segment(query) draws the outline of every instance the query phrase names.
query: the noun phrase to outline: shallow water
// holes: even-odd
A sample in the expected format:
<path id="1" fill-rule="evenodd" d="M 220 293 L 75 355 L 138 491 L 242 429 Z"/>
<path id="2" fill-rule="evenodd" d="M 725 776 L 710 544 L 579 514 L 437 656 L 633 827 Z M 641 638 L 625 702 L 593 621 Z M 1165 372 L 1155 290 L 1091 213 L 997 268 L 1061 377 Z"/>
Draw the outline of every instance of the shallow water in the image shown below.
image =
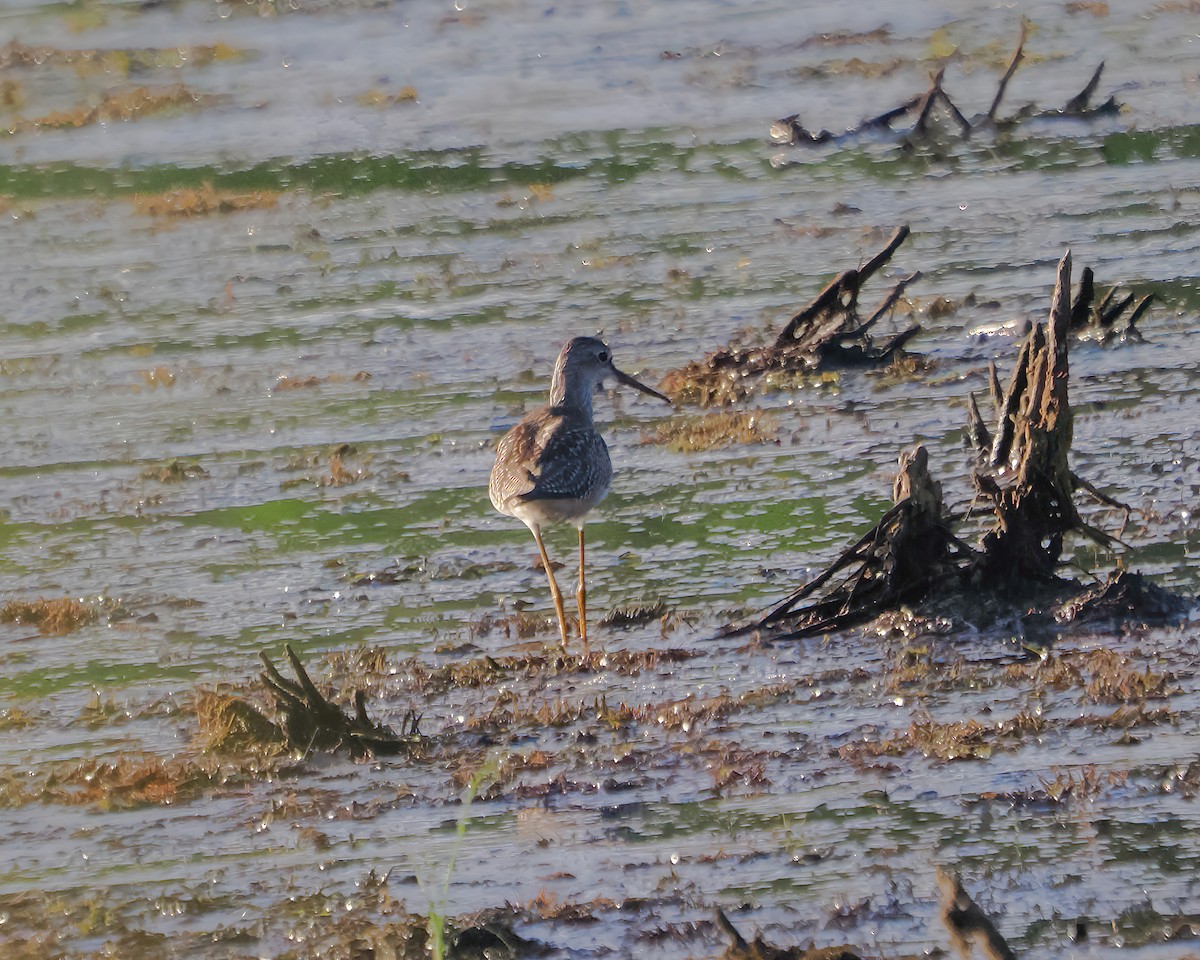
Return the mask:
<path id="1" fill-rule="evenodd" d="M 372 869 L 411 911 L 460 913 L 538 898 L 593 903 L 591 924 L 546 920 L 521 929 L 569 957 L 716 953 L 708 921 L 715 905 L 779 943 L 846 941 L 875 954 L 911 953 L 947 943 L 934 915 L 933 863 L 958 863 L 1007 936 L 1047 956 L 1180 955 L 1137 920 L 1197 913 L 1197 807 L 1173 776 L 1195 758 L 1198 648 L 1191 628 L 1065 638 L 1063 650 L 1116 649 L 1171 677 L 1171 722 L 1105 732 L 1065 721 L 1113 706 L 986 674 L 1025 656 L 1004 630 L 937 645 L 933 675 L 900 694 L 888 680 L 906 642 L 871 632 L 760 648 L 709 639 L 731 614 L 775 601 L 873 524 L 888 502 L 896 454 L 924 441 L 952 502 L 965 507 L 964 396 L 985 393 L 987 360 L 1009 369 L 1021 323 L 1045 316 L 1055 264 L 1066 246 L 1105 283 L 1158 294 L 1138 344 L 1074 348 L 1075 470 L 1133 507 L 1125 563 L 1195 595 L 1196 395 L 1200 180 L 1195 17 L 1179 4 L 1110 4 L 1105 16 L 1048 3 L 959 14 L 957 4 L 656 4 L 523 5 L 183 4 L 8 5 L 0 15 L 0 40 L 110 55 L 3 64 L 0 151 L 0 414 L 0 556 L 4 598 L 81 597 L 106 610 L 99 622 L 57 637 L 13 623 L 0 626 L 0 710 L 25 710 L 35 723 L 0 736 L 0 773 L 12 784 L 58 763 L 144 750 L 164 756 L 195 750 L 194 689 L 254 677 L 258 652 L 291 644 L 319 674 L 322 655 L 363 645 L 385 647 L 397 673 L 374 686 L 373 713 L 393 723 L 416 701 L 403 665 L 512 653 L 526 643 L 478 628 L 483 615 L 549 603 L 526 530 L 493 512 L 484 493 L 495 439 L 543 396 L 555 352 L 570 335 L 604 331 L 621 366 L 650 381 L 748 330 L 767 337 L 838 271 L 862 262 L 903 222 L 914 230 L 888 274 L 925 273 L 909 291 L 931 373 L 903 383 L 861 373 L 751 400 L 777 419 L 777 442 L 683 455 L 640 440 L 674 413 L 637 394 L 597 399 L 619 476 L 589 531 L 592 609 L 662 599 L 684 618 L 663 639 L 659 625 L 596 631 L 606 649 L 684 648 L 700 655 L 634 675 L 600 672 L 512 682 L 524 699 L 649 704 L 776 691 L 685 726 L 652 717 L 616 730 L 585 721 L 502 738 L 471 726 L 489 704 L 473 690 L 447 690 L 421 729 L 470 746 L 470 757 L 544 749 L 552 759 L 465 811 L 450 767 L 307 757 L 280 779 L 205 792 L 199 800 L 126 810 L 36 802 L 1 809 L 0 897 L 45 892 L 60 955 L 84 956 L 136 930 L 172 936 L 166 955 L 236 956 L 319 950 L 320 918 L 347 916 Z M 807 151 L 769 143 L 770 122 L 799 110 L 807 127 L 841 130 L 924 89 L 937 57 L 958 46 L 945 87 L 968 112 L 985 112 L 1024 12 L 1034 29 L 1004 104 L 1062 105 L 1105 60 L 1098 98 L 1114 93 L 1126 108 L 1097 123 L 1042 120 L 933 151 L 878 137 Z M 1007 718 L 1029 711 L 1064 721 L 985 760 L 849 763 L 838 749 L 907 729 L 914 719 Z M 211 99 L 137 119 L 50 130 L 30 123 L 120 89 L 177 83 Z M 204 185 L 238 194 L 278 193 L 275 204 L 184 218 L 151 212 L 138 198 Z M 1093 765 L 1112 782 L 1061 805 L 1022 804 L 1009 796 Z M 960 660 L 980 668 L 972 683 L 938 684 L 939 671 Z M 204 471 L 181 483 L 156 479 L 173 458 Z M 334 484 L 330 453 L 344 443 L 352 483 Z M 1114 560 L 1078 543 L 1078 562 L 1105 571 Z M 572 532 L 551 535 L 551 554 L 571 561 Z M 1093 925 L 1086 948 L 1066 938 L 1075 917 Z M 362 575 L 393 571 L 400 582 L 368 584 Z M 718 785 L 722 768 L 760 771 Z"/>

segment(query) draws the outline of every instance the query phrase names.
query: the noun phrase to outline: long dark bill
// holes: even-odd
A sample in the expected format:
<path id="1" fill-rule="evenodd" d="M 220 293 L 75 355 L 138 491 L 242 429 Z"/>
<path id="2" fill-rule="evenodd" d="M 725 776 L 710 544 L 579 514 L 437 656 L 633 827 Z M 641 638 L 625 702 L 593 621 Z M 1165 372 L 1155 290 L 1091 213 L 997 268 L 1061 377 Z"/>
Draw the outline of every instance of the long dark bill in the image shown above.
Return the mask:
<path id="1" fill-rule="evenodd" d="M 635 378 L 614 367 L 611 368 L 614 376 L 619 382 L 662 400 L 668 403 L 674 403 L 670 398 L 642 383 Z"/>

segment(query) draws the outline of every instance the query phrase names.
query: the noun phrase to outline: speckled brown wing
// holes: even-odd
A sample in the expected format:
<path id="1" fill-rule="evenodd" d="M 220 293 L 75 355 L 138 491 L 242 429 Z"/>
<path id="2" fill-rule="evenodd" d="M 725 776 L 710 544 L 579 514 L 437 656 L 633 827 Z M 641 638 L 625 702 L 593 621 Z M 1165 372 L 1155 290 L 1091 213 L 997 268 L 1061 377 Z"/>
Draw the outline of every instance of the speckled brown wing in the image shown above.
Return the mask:
<path id="1" fill-rule="evenodd" d="M 599 499 L 607 491 L 612 479 L 611 463 L 606 444 L 590 422 L 558 415 L 545 408 L 521 420 L 499 443 L 489 485 L 489 492 L 493 505 L 502 512 L 511 513 L 512 505 L 539 500 L 567 499 L 590 500 Z"/>
<path id="2" fill-rule="evenodd" d="M 549 435 L 543 452 L 538 462 L 540 468 L 533 488 L 520 496 L 523 501 L 559 499 L 597 500 L 607 492 L 612 480 L 611 462 L 605 441 L 590 423 L 578 426 L 564 418 Z"/>
<path id="3" fill-rule="evenodd" d="M 499 442 L 496 449 L 496 456 L 489 479 L 489 496 L 494 507 L 502 513 L 511 514 L 511 504 L 532 490 L 536 483 L 536 457 L 538 449 L 537 438 L 541 423 L 548 411 L 543 410 L 527 416 L 514 426 Z"/>

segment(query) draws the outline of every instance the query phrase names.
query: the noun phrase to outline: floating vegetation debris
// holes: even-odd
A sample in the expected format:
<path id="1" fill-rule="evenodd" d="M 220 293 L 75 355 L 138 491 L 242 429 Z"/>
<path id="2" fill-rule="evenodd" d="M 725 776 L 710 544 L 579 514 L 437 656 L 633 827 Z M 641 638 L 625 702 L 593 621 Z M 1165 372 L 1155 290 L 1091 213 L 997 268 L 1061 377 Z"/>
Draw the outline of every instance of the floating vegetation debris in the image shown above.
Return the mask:
<path id="1" fill-rule="evenodd" d="M 280 488 L 285 490 L 302 486 L 315 485 L 322 488 L 350 486 L 366 478 L 370 474 L 364 465 L 352 465 L 355 460 L 365 460 L 353 444 L 342 443 L 324 453 L 298 455 L 290 458 L 286 469 L 306 469 L 310 471 L 302 476 L 288 478 L 280 482 Z M 392 583 L 405 578 L 399 570 L 385 571 L 355 578 L 355 583 Z M 415 572 L 415 568 L 408 568 L 404 573 Z M 320 468 L 324 464 L 325 472 L 313 468 Z"/>
<path id="2" fill-rule="evenodd" d="M 627 628 L 662 619 L 669 612 L 665 600 L 659 599 L 653 603 L 644 605 L 634 605 L 614 608 L 600 620 L 599 625 L 605 627 L 613 626 L 623 628 Z"/>
<path id="3" fill-rule="evenodd" d="M 417 90 L 412 85 L 407 85 L 394 92 L 390 92 L 377 88 L 373 88 L 355 97 L 356 102 L 363 106 L 372 107 L 389 107 L 401 104 L 414 104 L 418 102 Z"/>
<path id="4" fill-rule="evenodd" d="M 54 598 L 29 601 L 11 600 L 4 603 L 0 610 L 0 622 L 33 625 L 44 635 L 64 635 L 98 621 L 100 613 L 96 606 L 73 598 Z"/>
<path id="5" fill-rule="evenodd" d="M 1105 648 L 1091 650 L 1056 654 L 1033 662 L 1009 665 L 1006 669 L 1008 677 L 1033 680 L 1039 688 L 1063 689 L 1078 688 L 1094 703 L 1137 704 L 1150 699 L 1168 697 L 1177 687 L 1170 673 L 1153 671 L 1148 663 L 1143 667 L 1136 666 L 1129 655 Z"/>
<path id="6" fill-rule="evenodd" d="M 0 711 L 0 732 L 7 731 L 21 731 L 34 726 L 38 721 L 30 714 L 21 708 L 11 707 Z"/>
<path id="7" fill-rule="evenodd" d="M 105 810 L 125 810 L 140 807 L 171 804 L 192 798 L 227 779 L 217 764 L 207 764 L 184 758 L 164 758 L 144 752 L 127 752 L 101 758 L 92 758 L 81 761 L 65 761 L 42 765 L 34 776 L 0 779 L 0 805 L 11 806 L 36 802 L 72 805 L 93 805 Z"/>
<path id="8" fill-rule="evenodd" d="M 197 463 L 173 458 L 161 465 L 149 466 L 143 469 L 140 477 L 145 480 L 152 480 L 164 483 L 178 483 L 196 479 L 201 479 L 209 476 L 208 472 Z"/>
<path id="9" fill-rule="evenodd" d="M 182 83 L 159 87 L 138 86 L 106 91 L 97 105 L 79 107 L 64 111 L 56 111 L 31 119 L 18 118 L 8 125 L 8 133 L 15 134 L 31 129 L 65 129 L 78 128 L 102 122 L 134 121 L 161 114 L 201 108 L 220 102 L 221 96 L 199 93 Z"/>
<path id="10" fill-rule="evenodd" d="M 357 450 L 352 444 L 342 444 L 330 453 L 328 461 L 329 475 L 320 479 L 319 486 L 336 487 L 349 485 L 359 482 L 367 476 L 367 471 L 363 468 L 351 468 L 346 465 L 346 459 L 357 456 Z"/>
<path id="11" fill-rule="evenodd" d="M 200 743 L 203 748 L 210 751 L 240 753 L 263 748 L 282 748 L 286 743 L 286 737 L 282 729 L 245 701 L 232 693 L 201 689 L 197 694 L 195 705 Z"/>
<path id="12" fill-rule="evenodd" d="M 488 635 L 494 632 L 502 635 L 507 639 L 526 639 L 534 636 L 538 633 L 555 628 L 555 624 L 547 616 L 521 611 L 505 614 L 486 613 L 470 625 L 470 635 L 472 640 Z"/>
<path id="13" fill-rule="evenodd" d="M 160 217 L 190 217 L 257 209 L 270 209 L 276 207 L 280 195 L 278 191 L 260 190 L 249 192 L 239 192 L 216 189 L 207 182 L 195 188 L 176 188 L 160 194 L 135 194 L 129 198 L 137 212 L 146 215 Z"/>
<path id="14" fill-rule="evenodd" d="M 766 385 L 778 385 L 779 375 L 813 374 L 845 367 L 876 367 L 886 365 L 902 354 L 904 345 L 921 330 L 917 324 L 878 342 L 873 335 L 873 328 L 896 308 L 907 287 L 922 276 L 917 271 L 897 282 L 881 302 L 865 319 L 861 314 L 858 301 L 862 286 L 890 260 L 911 233 L 907 225 L 896 229 L 883 248 L 859 268 L 846 270 L 829 283 L 809 305 L 792 317 L 771 345 L 762 347 L 736 347 L 731 344 L 665 375 L 660 387 L 676 400 L 706 406 L 733 404 Z"/>
<path id="15" fill-rule="evenodd" d="M 640 443 L 666 446 L 668 450 L 687 453 L 716 449 L 736 444 L 768 443 L 777 440 L 778 418 L 761 410 L 716 412 L 698 416 L 675 417 L 658 425 L 653 433 L 643 433 Z"/>
<path id="16" fill-rule="evenodd" d="M 306 376 L 280 375 L 272 386 L 272 392 L 282 392 L 286 391 L 312 388 L 325 384 L 337 384 L 349 382 L 364 382 L 371 379 L 371 374 L 365 371 L 360 371 L 350 376 L 335 373 L 325 376 L 310 375 Z"/>
<path id="17" fill-rule="evenodd" d="M 0 70 L 15 68 L 36 68 L 65 65 L 81 68 L 92 68 L 102 72 L 127 76 L 132 73 L 165 68 L 204 67 L 213 63 L 235 61 L 249 58 L 247 53 L 224 43 L 209 45 L 185 45 L 162 48 L 115 48 L 65 49 L 48 45 L 29 46 L 14 40 L 0 47 Z"/>

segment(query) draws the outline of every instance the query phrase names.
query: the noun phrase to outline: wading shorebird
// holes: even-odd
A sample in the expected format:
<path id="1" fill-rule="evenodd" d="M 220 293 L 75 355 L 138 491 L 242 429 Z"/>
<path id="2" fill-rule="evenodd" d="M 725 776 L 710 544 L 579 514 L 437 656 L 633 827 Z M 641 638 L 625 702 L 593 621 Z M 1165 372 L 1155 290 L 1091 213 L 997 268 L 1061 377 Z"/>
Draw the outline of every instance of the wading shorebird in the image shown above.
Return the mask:
<path id="1" fill-rule="evenodd" d="M 568 630 L 563 601 L 541 534 L 543 525 L 570 520 L 577 525 L 579 546 L 579 580 L 576 593 L 581 643 L 587 651 L 584 517 L 607 495 L 613 475 L 608 448 L 593 422 L 593 394 L 607 376 L 671 404 L 671 399 L 614 367 L 609 347 L 594 337 L 574 337 L 561 349 L 553 374 L 548 405 L 526 415 L 499 442 L 489 484 L 490 500 L 498 511 L 523 521 L 534 536 L 549 582 L 564 648 L 568 643 Z"/>

